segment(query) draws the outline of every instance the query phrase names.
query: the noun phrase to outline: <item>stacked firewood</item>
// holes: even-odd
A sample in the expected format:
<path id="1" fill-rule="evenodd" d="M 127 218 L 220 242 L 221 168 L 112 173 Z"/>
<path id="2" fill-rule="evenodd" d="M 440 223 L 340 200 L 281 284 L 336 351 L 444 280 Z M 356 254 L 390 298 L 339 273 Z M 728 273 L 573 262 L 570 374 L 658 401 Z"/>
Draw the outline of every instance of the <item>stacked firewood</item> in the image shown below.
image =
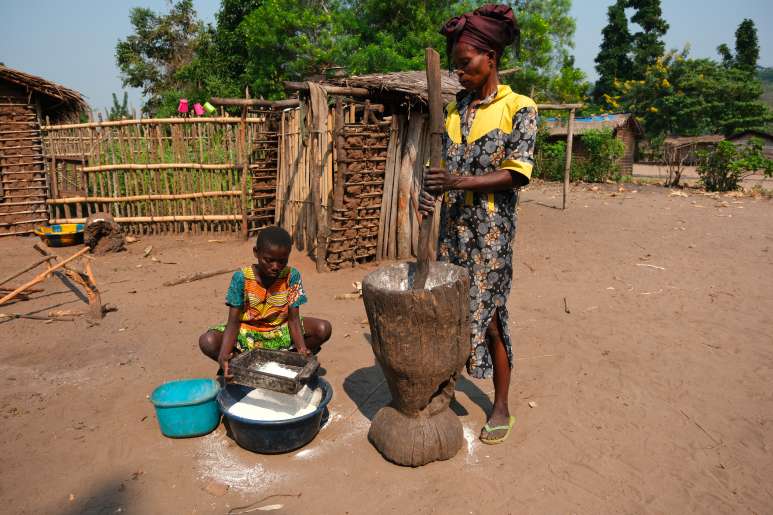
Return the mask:
<path id="1" fill-rule="evenodd" d="M 340 147 L 336 165 L 340 168 L 335 177 L 344 177 L 342 207 L 334 206 L 330 229 L 327 262 L 330 269 L 337 269 L 343 266 L 367 262 L 375 259 L 378 239 L 380 210 L 383 193 L 385 168 L 389 135 L 389 124 L 348 124 L 343 127 L 344 145 Z"/>

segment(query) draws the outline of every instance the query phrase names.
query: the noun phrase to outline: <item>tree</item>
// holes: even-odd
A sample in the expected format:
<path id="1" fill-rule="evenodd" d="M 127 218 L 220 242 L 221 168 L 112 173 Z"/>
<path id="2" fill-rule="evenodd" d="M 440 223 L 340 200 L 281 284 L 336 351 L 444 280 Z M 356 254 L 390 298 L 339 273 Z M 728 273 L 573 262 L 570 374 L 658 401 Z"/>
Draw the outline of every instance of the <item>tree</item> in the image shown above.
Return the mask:
<path id="1" fill-rule="evenodd" d="M 429 46 L 439 49 L 445 48 L 445 39 L 439 32 L 440 27 L 450 17 L 463 11 L 464 7 L 457 1 L 428 0 L 421 2 L 406 0 L 395 0 L 391 2 L 384 2 L 380 0 L 354 0 L 349 3 L 349 8 L 341 11 L 340 24 L 345 28 L 345 34 L 336 41 L 342 49 L 336 56 L 340 63 L 346 65 L 353 74 L 383 71 L 415 70 L 424 68 L 424 49 Z M 440 54 L 446 63 L 447 56 Z"/>
<path id="2" fill-rule="evenodd" d="M 113 105 L 109 110 L 107 114 L 109 120 L 119 120 L 129 118 L 130 114 L 128 110 L 128 93 L 124 91 L 123 101 L 119 103 L 116 93 L 112 93 L 112 97 Z"/>
<path id="3" fill-rule="evenodd" d="M 571 51 L 574 47 L 575 21 L 570 14 L 571 0 L 519 0 L 514 7 L 518 17 L 522 42 L 519 56 L 514 61 L 506 60 L 501 67 L 507 67 L 511 62 L 519 69 L 517 73 L 504 79 L 517 91 L 529 95 L 533 89 L 536 99 L 556 101 L 578 101 L 584 98 L 589 88 L 583 72 L 575 67 Z"/>
<path id="4" fill-rule="evenodd" d="M 734 56 L 727 44 L 721 44 L 716 48 L 722 60 L 722 64 L 727 68 L 734 67 L 752 74 L 756 72 L 760 52 L 759 47 L 756 28 L 754 22 L 749 19 L 744 19 L 735 32 L 735 54 Z"/>
<path id="5" fill-rule="evenodd" d="M 143 110 L 148 113 L 156 113 L 166 92 L 178 90 L 186 86 L 185 81 L 180 80 L 176 74 L 192 62 L 199 48 L 204 44 L 209 34 L 202 22 L 198 19 L 191 0 L 181 0 L 171 5 L 168 14 L 158 14 L 146 8 L 133 8 L 130 13 L 130 20 L 134 32 L 124 40 L 118 42 L 116 49 L 116 57 L 122 80 L 124 86 L 141 88 L 147 100 Z"/>
<path id="6" fill-rule="evenodd" d="M 717 51 L 722 59 L 722 63 L 725 68 L 732 68 L 735 64 L 735 58 L 733 54 L 728 45 L 723 43 L 717 47 Z"/>
<path id="7" fill-rule="evenodd" d="M 632 51 L 633 40 L 628 27 L 628 21 L 625 11 L 627 0 L 618 0 L 615 4 L 609 6 L 607 13 L 608 23 L 602 31 L 602 40 L 600 51 L 595 60 L 596 64 L 596 69 L 599 75 L 593 94 L 595 102 L 601 102 L 603 95 L 612 93 L 614 80 L 629 80 L 632 75 L 633 64 L 630 56 Z"/>
<path id="8" fill-rule="evenodd" d="M 270 98 L 283 97 L 283 80 L 300 80 L 321 73 L 335 62 L 334 53 L 337 26 L 333 23 L 336 19 L 335 4 L 325 0 L 265 0 L 245 18 L 239 27 L 244 34 L 248 56 L 248 63 L 245 71 L 253 90 Z"/>
<path id="9" fill-rule="evenodd" d="M 735 50 L 736 54 L 735 61 L 738 68 L 753 74 L 756 70 L 760 52 L 758 41 L 757 32 L 754 22 L 750 19 L 744 19 L 737 29 L 735 35 Z"/>
<path id="10" fill-rule="evenodd" d="M 769 109 L 759 99 L 763 88 L 758 80 L 750 80 L 748 73 L 736 68 L 728 68 L 708 59 L 690 59 L 686 51 L 679 53 L 672 51 L 644 69 L 644 79 L 621 82 L 615 85 L 621 94 L 609 100 L 620 109 L 632 113 L 642 120 L 649 136 L 676 135 L 686 136 L 719 133 L 731 135 L 745 129 L 760 128 L 773 118 Z"/>
<path id="11" fill-rule="evenodd" d="M 641 80 L 645 69 L 653 64 L 664 54 L 665 46 L 661 38 L 665 35 L 670 25 L 663 19 L 660 0 L 629 0 L 628 7 L 636 10 L 630 21 L 639 25 L 643 29 L 633 35 L 633 74 L 632 78 Z"/>

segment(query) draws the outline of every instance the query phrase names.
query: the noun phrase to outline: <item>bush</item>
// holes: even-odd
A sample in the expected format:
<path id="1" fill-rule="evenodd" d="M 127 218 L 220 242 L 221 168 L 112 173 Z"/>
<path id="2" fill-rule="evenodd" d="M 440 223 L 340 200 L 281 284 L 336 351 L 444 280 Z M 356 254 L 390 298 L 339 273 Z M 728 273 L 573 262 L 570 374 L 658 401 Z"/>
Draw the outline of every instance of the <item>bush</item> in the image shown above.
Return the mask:
<path id="1" fill-rule="evenodd" d="M 773 160 L 766 158 L 762 151 L 762 142 L 758 139 L 752 139 L 746 146 L 740 147 L 728 141 L 719 142 L 712 150 L 697 151 L 700 162 L 697 170 L 702 182 L 707 190 L 720 192 L 737 190 L 743 178 L 761 170 L 768 177 L 773 176 Z"/>
<path id="2" fill-rule="evenodd" d="M 559 181 L 563 179 L 563 175 L 565 163 L 566 145 L 566 141 L 559 141 L 552 143 L 548 141 L 548 131 L 544 129 L 540 129 L 537 138 L 535 153 L 535 162 L 534 177 L 549 181 Z"/>
<path id="3" fill-rule="evenodd" d="M 587 158 L 578 160 L 572 171 L 572 179 L 590 182 L 603 182 L 609 179 L 614 180 L 620 180 L 620 167 L 617 162 L 624 154 L 625 148 L 624 144 L 614 136 L 611 129 L 588 130 L 580 136 L 582 142 L 587 152 Z"/>

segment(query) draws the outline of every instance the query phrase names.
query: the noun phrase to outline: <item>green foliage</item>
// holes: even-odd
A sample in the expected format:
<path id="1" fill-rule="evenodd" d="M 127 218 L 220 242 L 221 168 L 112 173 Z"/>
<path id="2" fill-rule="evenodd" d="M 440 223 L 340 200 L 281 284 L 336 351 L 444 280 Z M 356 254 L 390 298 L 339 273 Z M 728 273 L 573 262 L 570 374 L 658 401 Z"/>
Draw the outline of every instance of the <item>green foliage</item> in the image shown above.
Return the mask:
<path id="1" fill-rule="evenodd" d="M 717 47 L 717 51 L 721 57 L 723 66 L 727 68 L 736 68 L 744 71 L 748 73 L 754 73 L 757 69 L 757 64 L 760 52 L 758 42 L 757 31 L 753 20 L 749 19 L 744 19 L 735 32 L 735 54 L 734 56 L 727 44 L 722 44 Z"/>
<path id="2" fill-rule="evenodd" d="M 629 79 L 632 75 L 632 68 L 633 64 L 630 57 L 633 40 L 628 28 L 628 21 L 625 11 L 627 0 L 618 0 L 613 5 L 609 6 L 607 13 L 608 23 L 602 31 L 602 41 L 599 53 L 595 59 L 597 71 L 599 75 L 594 91 L 594 101 L 599 102 L 603 99 L 603 95 L 611 92 L 616 79 Z"/>
<path id="3" fill-rule="evenodd" d="M 134 32 L 124 40 L 119 41 L 116 47 L 116 58 L 124 86 L 141 88 L 147 100 L 143 110 L 148 113 L 157 113 L 163 92 L 173 89 L 180 89 L 185 85 L 177 76 L 178 72 L 193 61 L 197 51 L 205 42 L 209 35 L 202 22 L 198 20 L 191 0 L 181 0 L 171 5 L 169 14 L 158 14 L 146 8 L 133 8 L 130 13 L 130 21 Z"/>
<path id="4" fill-rule="evenodd" d="M 773 118 L 770 109 L 758 100 L 762 91 L 760 81 L 750 80 L 749 74 L 736 68 L 728 69 L 713 61 L 706 59 L 690 59 L 685 51 L 681 53 L 671 52 L 646 68 L 643 79 L 617 83 L 615 87 L 619 95 L 608 99 L 613 107 L 633 114 L 644 123 L 645 129 L 649 136 L 668 135 L 688 136 L 718 133 L 730 135 L 746 129 L 762 127 Z"/>
<path id="5" fill-rule="evenodd" d="M 426 1 L 330 0 L 223 0 L 214 27 L 207 27 L 197 19 L 190 0 L 178 0 L 165 15 L 138 8 L 130 14 L 134 33 L 117 45 L 116 57 L 126 86 L 142 87 L 147 101 L 145 111 L 158 115 L 173 114 L 179 97 L 200 101 L 213 96 L 242 96 L 247 85 L 255 96 L 278 98 L 284 95 L 282 81 L 304 79 L 317 76 L 333 65 L 345 66 L 351 74 L 424 69 L 424 48 L 429 46 L 445 52 L 445 40 L 438 30 L 448 18 L 483 5 L 481 0 Z M 571 54 L 575 24 L 569 13 L 572 0 L 512 0 L 522 31 L 523 50 L 519 58 L 506 53 L 499 68 L 519 67 L 520 71 L 505 78 L 517 91 L 551 101 L 577 101 L 583 99 L 588 89 L 583 72 L 576 68 Z"/>
<path id="6" fill-rule="evenodd" d="M 113 104 L 110 108 L 107 114 L 109 120 L 119 120 L 129 118 L 130 114 L 128 110 L 128 93 L 124 91 L 123 101 L 119 102 L 116 94 L 112 92 L 112 98 Z"/>
<path id="7" fill-rule="evenodd" d="M 329 66 L 334 64 L 333 51 L 336 33 L 335 14 L 329 2 L 316 0 L 266 0 L 246 17 L 241 25 L 246 41 L 248 52 L 248 62 L 246 71 L 254 90 L 270 98 L 278 98 L 283 96 L 282 80 L 301 80 L 308 76 L 321 73 Z"/>
<path id="8" fill-rule="evenodd" d="M 563 179 L 564 170 L 565 164 L 566 142 L 562 140 L 554 142 L 549 141 L 549 131 L 543 125 L 538 132 L 535 147 L 535 164 L 533 174 L 534 177 L 548 181 L 559 181 Z"/>
<path id="9" fill-rule="evenodd" d="M 668 30 L 669 24 L 663 19 L 660 0 L 629 0 L 628 7 L 636 10 L 630 21 L 639 25 L 643 29 L 633 35 L 633 79 L 642 79 L 647 66 L 651 66 L 664 54 L 665 48 L 662 38 Z"/>
<path id="10" fill-rule="evenodd" d="M 766 158 L 762 151 L 762 141 L 753 138 L 747 145 L 741 147 L 727 141 L 720 142 L 711 150 L 698 151 L 698 156 L 701 161 L 698 167 L 698 173 L 704 185 L 708 191 L 730 191 L 738 189 L 743 178 L 761 170 L 768 177 L 773 176 L 773 160 Z"/>
<path id="11" fill-rule="evenodd" d="M 611 129 L 588 130 L 579 137 L 587 153 L 587 158 L 577 160 L 576 164 L 572 168 L 572 179 L 588 182 L 603 182 L 607 180 L 618 180 L 620 176 L 620 168 L 617 162 L 624 154 L 625 148 L 623 142 L 615 137 Z"/>
<path id="12" fill-rule="evenodd" d="M 574 102 L 584 100 L 590 87 L 583 72 L 574 66 L 574 59 L 571 52 L 574 47 L 575 21 L 570 14 L 571 0 L 519 0 L 514 6 L 521 31 L 521 43 L 520 55 L 516 60 L 502 63 L 501 68 L 512 66 L 518 67 L 519 71 L 505 79 L 516 91 L 526 94 L 532 94 L 539 101 Z"/>
<path id="13" fill-rule="evenodd" d="M 736 55 L 735 60 L 737 67 L 750 73 L 756 70 L 760 52 L 758 41 L 757 30 L 752 19 L 744 19 L 737 29 L 735 35 L 735 51 Z"/>
<path id="14" fill-rule="evenodd" d="M 340 64 L 345 64 L 352 74 L 424 69 L 424 49 L 429 46 L 438 49 L 444 59 L 445 39 L 438 31 L 447 19 L 472 7 L 469 2 L 432 0 L 420 2 L 408 0 L 396 0 L 389 2 L 378 0 L 353 0 L 340 10 L 340 23 L 344 28 L 345 35 L 336 41 L 340 46 L 337 57 Z"/>

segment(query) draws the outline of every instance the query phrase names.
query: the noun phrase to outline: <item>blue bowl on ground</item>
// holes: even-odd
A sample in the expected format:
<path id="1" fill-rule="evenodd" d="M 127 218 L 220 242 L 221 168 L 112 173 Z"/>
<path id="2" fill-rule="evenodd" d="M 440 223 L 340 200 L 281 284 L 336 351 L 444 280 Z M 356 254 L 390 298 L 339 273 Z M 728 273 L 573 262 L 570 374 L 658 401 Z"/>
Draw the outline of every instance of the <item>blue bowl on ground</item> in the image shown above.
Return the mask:
<path id="1" fill-rule="evenodd" d="M 291 419 L 275 421 L 259 421 L 242 418 L 228 413 L 229 408 L 254 389 L 243 385 L 230 384 L 221 390 L 217 397 L 218 403 L 227 423 L 231 436 L 241 447 L 254 452 L 265 454 L 274 454 L 290 452 L 306 445 L 314 439 L 321 427 L 323 417 L 327 412 L 327 406 L 332 398 L 332 388 L 328 382 L 318 377 L 307 385 L 313 389 L 319 387 L 323 388 L 323 397 L 317 409 L 311 413 Z"/>
<path id="2" fill-rule="evenodd" d="M 199 436 L 209 433 L 216 428 L 220 420 L 220 412 L 216 399 L 221 386 L 213 379 L 187 379 L 167 382 L 156 388 L 149 398 L 155 407 L 158 422 L 162 433 L 167 437 L 180 438 Z"/>

